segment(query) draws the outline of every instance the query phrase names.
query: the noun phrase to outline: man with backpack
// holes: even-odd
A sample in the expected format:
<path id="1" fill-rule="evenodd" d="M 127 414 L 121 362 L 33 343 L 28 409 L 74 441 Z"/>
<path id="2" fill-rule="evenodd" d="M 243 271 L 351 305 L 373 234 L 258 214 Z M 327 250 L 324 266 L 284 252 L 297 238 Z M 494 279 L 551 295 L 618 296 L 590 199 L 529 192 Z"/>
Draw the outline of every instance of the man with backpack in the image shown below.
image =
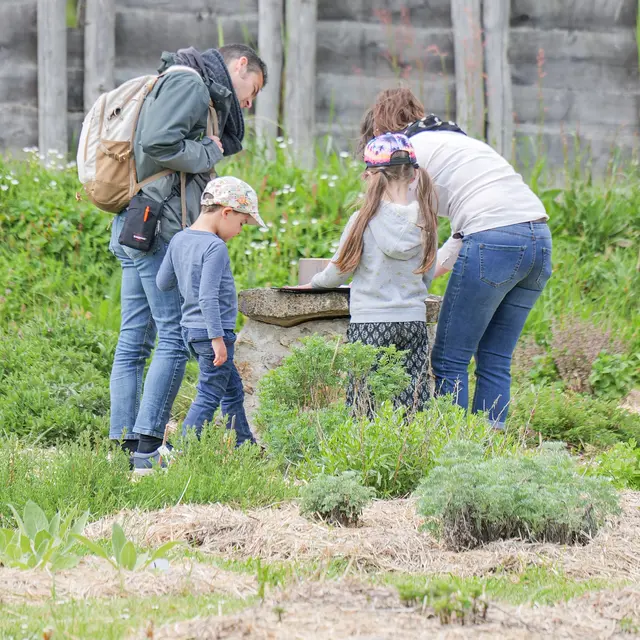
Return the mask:
<path id="1" fill-rule="evenodd" d="M 245 131 L 242 109 L 249 108 L 267 80 L 266 65 L 249 46 L 234 44 L 200 53 L 193 48 L 163 54 L 159 77 L 153 80 L 137 114 L 132 153 L 134 162 L 131 184 L 136 192 L 129 205 L 113 221 L 110 249 L 122 265 L 121 326 L 110 381 L 111 403 L 110 440 L 122 441 L 124 450 L 134 453 L 134 467 L 138 465 L 135 453 L 152 453 L 160 447 L 173 403 L 182 380 L 188 355 L 181 333 L 181 300 L 177 289 L 163 292 L 156 287 L 156 277 L 170 240 L 178 231 L 194 222 L 199 213 L 202 192 L 212 176 L 214 166 L 224 157 L 240 152 Z M 107 130 L 110 116 L 116 121 L 120 114 L 120 108 L 107 113 L 102 109 L 101 117 Z M 145 378 L 145 365 L 154 347 L 157 335 L 158 341 Z M 118 155 L 107 150 L 111 160 Z M 217 121 L 217 135 L 212 134 Z M 96 173 L 100 172 L 98 156 Z"/>

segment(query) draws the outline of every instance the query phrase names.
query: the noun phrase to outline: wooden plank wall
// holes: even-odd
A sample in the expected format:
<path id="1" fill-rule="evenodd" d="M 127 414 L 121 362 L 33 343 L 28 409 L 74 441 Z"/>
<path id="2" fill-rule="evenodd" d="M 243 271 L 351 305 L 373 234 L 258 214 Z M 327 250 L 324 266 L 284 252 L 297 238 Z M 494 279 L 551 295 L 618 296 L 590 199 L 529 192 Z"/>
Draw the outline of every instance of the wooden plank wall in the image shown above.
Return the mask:
<path id="1" fill-rule="evenodd" d="M 637 145 L 640 93 L 635 30 L 638 0 L 510 0 L 510 23 L 507 56 L 510 67 L 515 132 L 519 162 L 532 163 L 539 139 L 553 164 L 563 164 L 565 149 L 573 148 L 575 130 L 590 143 L 601 167 L 607 164 L 611 146 L 618 143 L 628 150 Z M 428 110 L 449 118 L 456 117 L 455 63 L 451 0 L 318 0 L 315 116 L 318 134 L 331 134 L 334 143 L 347 148 L 356 138 L 360 118 L 379 90 L 406 82 L 421 96 Z M 116 42 L 115 83 L 157 69 L 161 52 L 191 45 L 201 49 L 219 46 L 221 33 L 225 42 L 258 42 L 258 0 L 236 0 L 232 3 L 212 0 L 116 0 Z M 0 148 L 19 148 L 38 144 L 36 0 L 1 0 L 0 11 Z M 84 111 L 84 36 L 82 28 L 67 30 L 68 124 L 72 152 Z M 498 38 L 494 43 L 497 48 L 507 46 Z M 503 153 L 507 154 L 509 145 L 502 143 Z"/>

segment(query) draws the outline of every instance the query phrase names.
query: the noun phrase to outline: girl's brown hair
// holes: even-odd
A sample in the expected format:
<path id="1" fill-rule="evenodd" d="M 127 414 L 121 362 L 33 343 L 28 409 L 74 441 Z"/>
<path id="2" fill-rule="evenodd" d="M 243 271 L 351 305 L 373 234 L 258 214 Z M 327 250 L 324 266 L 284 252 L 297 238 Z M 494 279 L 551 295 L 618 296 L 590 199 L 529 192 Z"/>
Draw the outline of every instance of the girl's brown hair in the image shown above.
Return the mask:
<path id="1" fill-rule="evenodd" d="M 421 265 L 414 273 L 422 274 L 429 270 L 435 258 L 437 243 L 437 206 L 435 190 L 427 172 L 423 168 L 416 169 L 410 164 L 385 167 L 369 168 L 366 192 L 361 207 L 335 262 L 339 271 L 345 273 L 354 271 L 360 262 L 363 249 L 363 237 L 366 228 L 379 209 L 390 182 L 401 181 L 410 184 L 418 174 L 416 197 L 419 204 L 419 217 L 417 225 L 421 229 L 423 252 Z M 394 158 L 402 155 L 409 156 L 406 152 L 400 151 L 393 154 Z"/>
<path id="2" fill-rule="evenodd" d="M 425 109 L 421 102 L 409 88 L 397 88 L 383 91 L 377 96 L 374 106 L 366 112 L 361 123 L 359 151 L 362 152 L 370 140 L 377 135 L 385 133 L 396 133 L 402 131 L 412 123 L 425 117 Z"/>

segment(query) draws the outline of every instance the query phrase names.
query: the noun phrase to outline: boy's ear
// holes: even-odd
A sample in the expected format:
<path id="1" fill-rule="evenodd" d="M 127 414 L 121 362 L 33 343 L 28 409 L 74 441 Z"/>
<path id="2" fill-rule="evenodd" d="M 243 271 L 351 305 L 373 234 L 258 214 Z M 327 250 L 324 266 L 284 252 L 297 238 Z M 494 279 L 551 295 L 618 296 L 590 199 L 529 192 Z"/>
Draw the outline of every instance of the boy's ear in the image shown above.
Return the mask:
<path id="1" fill-rule="evenodd" d="M 233 208 L 229 207 L 223 207 L 220 212 L 223 218 L 227 218 L 229 214 L 230 214 L 234 212 Z"/>

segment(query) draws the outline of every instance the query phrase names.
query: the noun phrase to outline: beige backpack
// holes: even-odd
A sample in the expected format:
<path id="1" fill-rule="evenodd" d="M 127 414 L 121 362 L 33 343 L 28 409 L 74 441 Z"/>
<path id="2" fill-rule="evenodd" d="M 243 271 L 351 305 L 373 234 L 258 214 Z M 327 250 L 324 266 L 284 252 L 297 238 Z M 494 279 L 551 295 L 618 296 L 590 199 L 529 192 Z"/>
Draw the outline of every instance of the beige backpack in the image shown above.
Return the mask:
<path id="1" fill-rule="evenodd" d="M 185 71 L 201 76 L 196 70 L 186 66 L 174 65 L 158 76 L 151 75 L 135 78 L 100 96 L 88 113 L 83 122 L 77 155 L 77 165 L 79 178 L 91 202 L 101 210 L 117 214 L 125 208 L 142 187 L 159 178 L 172 174 L 174 170 L 166 169 L 138 182 L 134 154 L 134 138 L 141 108 L 145 99 L 159 78 L 169 73 Z M 213 103 L 210 101 L 207 125 L 207 136 L 218 135 L 218 122 Z M 186 174 L 180 173 L 181 189 L 182 223 L 186 227 Z"/>

